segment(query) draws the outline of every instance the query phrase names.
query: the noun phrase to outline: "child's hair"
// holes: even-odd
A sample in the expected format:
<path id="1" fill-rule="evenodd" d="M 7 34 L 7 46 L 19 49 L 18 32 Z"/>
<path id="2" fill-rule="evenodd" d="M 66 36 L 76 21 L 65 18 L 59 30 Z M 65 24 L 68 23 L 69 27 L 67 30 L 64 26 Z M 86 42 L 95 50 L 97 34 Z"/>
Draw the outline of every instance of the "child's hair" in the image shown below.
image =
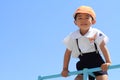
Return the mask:
<path id="1" fill-rule="evenodd" d="M 85 13 L 89 14 L 92 18 L 93 22 L 94 25 L 96 21 L 96 15 L 94 11 L 91 7 L 87 6 L 80 6 L 75 12 L 73 16 L 76 21 L 77 14 L 81 13 Z"/>
<path id="2" fill-rule="evenodd" d="M 81 13 L 77 13 L 76 15 L 75 13 L 74 20 L 76 20 L 78 14 L 79 14 Z M 92 19 L 93 20 L 95 19 L 90 15 L 90 16 Z"/>

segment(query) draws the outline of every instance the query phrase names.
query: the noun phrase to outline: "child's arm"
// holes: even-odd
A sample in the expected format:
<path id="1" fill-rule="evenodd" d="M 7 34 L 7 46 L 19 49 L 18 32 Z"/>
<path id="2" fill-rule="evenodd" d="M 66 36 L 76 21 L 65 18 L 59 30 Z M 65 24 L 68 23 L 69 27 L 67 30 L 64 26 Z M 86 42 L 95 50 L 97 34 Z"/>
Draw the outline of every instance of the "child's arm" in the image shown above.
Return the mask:
<path id="1" fill-rule="evenodd" d="M 65 53 L 64 58 L 63 70 L 62 70 L 61 74 L 63 77 L 67 77 L 68 75 L 69 70 L 68 69 L 70 59 L 71 55 L 71 51 L 67 49 L 66 49 Z"/>
<path id="2" fill-rule="evenodd" d="M 100 48 L 106 61 L 106 63 L 101 65 L 101 67 L 103 71 L 107 71 L 107 70 L 109 66 L 110 64 L 111 66 L 111 61 L 109 52 L 106 45 L 105 44 L 104 39 L 100 45 Z"/>

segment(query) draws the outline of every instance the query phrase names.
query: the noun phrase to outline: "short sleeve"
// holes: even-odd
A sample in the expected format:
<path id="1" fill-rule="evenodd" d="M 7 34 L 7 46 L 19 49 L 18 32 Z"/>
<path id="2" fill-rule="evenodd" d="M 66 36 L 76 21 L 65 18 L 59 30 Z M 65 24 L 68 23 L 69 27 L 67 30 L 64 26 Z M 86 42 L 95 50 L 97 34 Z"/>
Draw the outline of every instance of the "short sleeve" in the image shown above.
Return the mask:
<path id="1" fill-rule="evenodd" d="M 95 40 L 98 45 L 100 45 L 103 40 L 104 40 L 105 44 L 108 42 L 108 38 L 104 33 L 99 30 L 98 29 L 97 34 L 96 40 Z"/>
<path id="2" fill-rule="evenodd" d="M 63 43 L 67 46 L 65 47 L 71 51 L 73 50 L 73 40 L 70 36 L 70 35 L 66 37 L 65 37 L 63 41 Z"/>

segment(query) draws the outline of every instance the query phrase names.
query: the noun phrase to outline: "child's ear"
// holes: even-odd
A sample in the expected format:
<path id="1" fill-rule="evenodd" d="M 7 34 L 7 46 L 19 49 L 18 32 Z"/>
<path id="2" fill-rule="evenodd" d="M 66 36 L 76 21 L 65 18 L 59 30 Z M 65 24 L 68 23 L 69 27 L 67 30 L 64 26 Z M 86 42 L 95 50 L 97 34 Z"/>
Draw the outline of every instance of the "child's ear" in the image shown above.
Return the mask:
<path id="1" fill-rule="evenodd" d="M 74 19 L 74 24 L 77 25 L 75 20 Z"/>
<path id="2" fill-rule="evenodd" d="M 92 24 L 95 24 L 97 22 L 94 20 L 92 20 Z"/>

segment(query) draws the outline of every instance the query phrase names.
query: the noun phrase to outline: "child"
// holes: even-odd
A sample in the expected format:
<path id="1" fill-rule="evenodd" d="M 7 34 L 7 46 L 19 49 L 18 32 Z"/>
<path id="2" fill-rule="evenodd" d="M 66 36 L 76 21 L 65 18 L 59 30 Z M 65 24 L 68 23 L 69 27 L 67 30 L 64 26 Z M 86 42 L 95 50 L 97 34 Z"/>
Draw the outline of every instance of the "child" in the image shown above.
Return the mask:
<path id="1" fill-rule="evenodd" d="M 67 77 L 68 75 L 69 70 L 68 69 L 70 58 L 71 55 L 76 58 L 78 58 L 81 60 L 77 62 L 76 66 L 77 70 L 82 70 L 84 68 L 90 68 L 101 67 L 102 70 L 101 71 L 93 72 L 93 73 L 95 76 L 95 78 L 91 76 L 89 76 L 89 80 L 108 80 L 107 70 L 109 65 L 111 65 L 111 61 L 110 57 L 109 52 L 106 46 L 106 43 L 108 39 L 106 35 L 99 30 L 95 28 L 92 28 L 91 26 L 96 23 L 96 16 L 94 11 L 91 7 L 87 6 L 81 6 L 75 11 L 74 16 L 74 22 L 76 26 L 78 26 L 79 29 L 66 37 L 64 40 L 64 42 L 67 47 L 65 52 L 64 59 L 63 69 L 61 73 L 61 74 L 63 77 Z M 75 79 L 76 80 L 83 80 L 83 76 L 82 74 L 78 74 Z M 104 58 L 104 59 L 101 56 L 100 51 L 103 54 Z M 105 61 L 103 60 L 105 59 Z"/>

